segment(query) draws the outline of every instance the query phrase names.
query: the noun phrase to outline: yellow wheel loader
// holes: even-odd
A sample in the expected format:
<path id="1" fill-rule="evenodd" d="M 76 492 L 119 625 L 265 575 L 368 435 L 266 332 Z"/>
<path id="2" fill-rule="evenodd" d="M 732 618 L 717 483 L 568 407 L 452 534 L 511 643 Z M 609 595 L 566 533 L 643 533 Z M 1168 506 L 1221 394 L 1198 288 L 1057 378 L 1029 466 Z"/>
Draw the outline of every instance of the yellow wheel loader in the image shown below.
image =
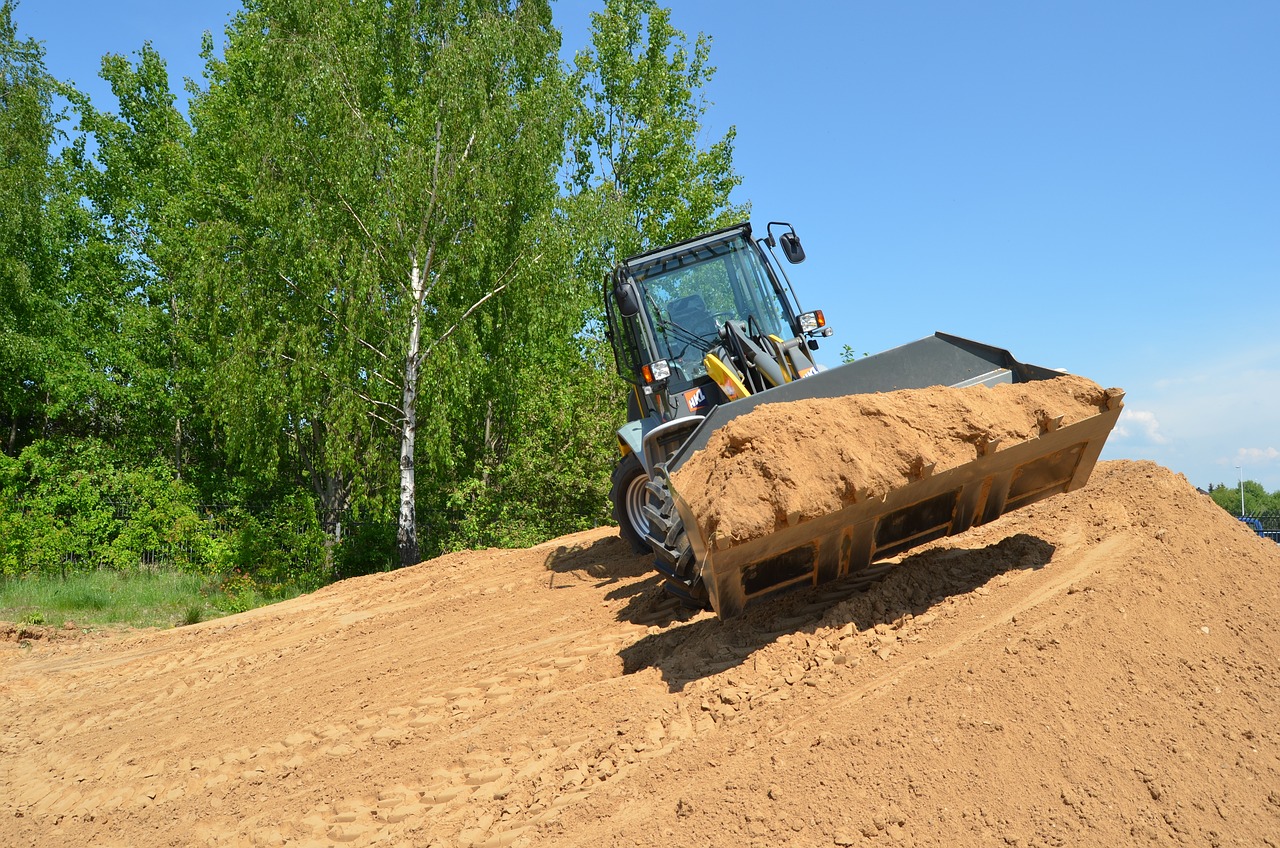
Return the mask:
<path id="1" fill-rule="evenodd" d="M 1004 512 L 1084 485 L 1120 412 L 1122 392 L 1109 392 L 1104 410 L 1067 426 L 1045 428 L 1040 437 L 1000 450 L 991 450 L 958 467 L 916 479 L 882 497 L 864 500 L 760 538 L 727 547 L 702 536 L 701 523 L 672 483 L 673 476 L 724 424 L 761 404 L 940 386 L 960 387 L 1036 381 L 1061 375 L 1058 371 L 1018 362 L 1007 351 L 942 333 L 830 369 L 819 367 L 811 354 L 831 332 L 821 311 L 803 311 L 775 249 L 792 265 L 804 260 L 804 251 L 791 224 L 771 221 L 759 239 L 748 222 L 634 256 L 616 265 L 604 296 L 607 330 L 620 376 L 630 383 L 628 422 L 617 433 L 622 457 L 613 474 L 611 498 L 620 533 L 640 553 L 652 553 L 668 590 L 693 605 L 713 608 L 722 618 L 736 615 L 751 601 L 788 590 L 839 579 L 912 547 L 996 519 Z"/>

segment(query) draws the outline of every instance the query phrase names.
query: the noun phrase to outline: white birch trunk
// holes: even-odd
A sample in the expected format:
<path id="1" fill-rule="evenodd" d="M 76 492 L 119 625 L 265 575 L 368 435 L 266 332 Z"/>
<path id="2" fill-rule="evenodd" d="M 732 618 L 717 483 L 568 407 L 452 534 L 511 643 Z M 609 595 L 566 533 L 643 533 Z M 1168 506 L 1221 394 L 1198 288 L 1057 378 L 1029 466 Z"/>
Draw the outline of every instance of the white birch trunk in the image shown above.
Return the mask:
<path id="1" fill-rule="evenodd" d="M 414 565 L 420 560 L 415 511 L 416 485 L 414 458 L 416 431 L 416 406 L 420 362 L 422 304 L 425 293 L 425 274 L 415 254 L 412 259 L 410 278 L 410 289 L 413 301 L 409 343 L 404 366 L 401 420 L 402 431 L 400 457 L 400 483 L 397 543 L 401 566 Z"/>

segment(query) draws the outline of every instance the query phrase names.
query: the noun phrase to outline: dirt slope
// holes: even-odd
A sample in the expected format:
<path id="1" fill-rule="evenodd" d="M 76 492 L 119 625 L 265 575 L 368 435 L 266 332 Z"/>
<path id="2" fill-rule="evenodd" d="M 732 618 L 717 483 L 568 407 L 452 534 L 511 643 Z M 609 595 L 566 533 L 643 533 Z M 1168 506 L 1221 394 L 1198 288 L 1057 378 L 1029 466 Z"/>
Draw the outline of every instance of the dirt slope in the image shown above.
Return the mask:
<path id="1" fill-rule="evenodd" d="M 1174 474 L 1150 463 L 1100 463 L 1089 486 L 915 552 L 866 593 L 840 585 L 796 595 L 727 623 L 704 615 L 672 618 L 644 564 L 603 528 L 527 550 L 457 554 L 400 572 L 344 582 L 307 598 L 192 627 L 133 635 L 0 643 L 0 845 L 230 845 L 319 844 L 580 846 L 1081 845 L 1280 845 L 1280 546 L 1254 536 Z"/>

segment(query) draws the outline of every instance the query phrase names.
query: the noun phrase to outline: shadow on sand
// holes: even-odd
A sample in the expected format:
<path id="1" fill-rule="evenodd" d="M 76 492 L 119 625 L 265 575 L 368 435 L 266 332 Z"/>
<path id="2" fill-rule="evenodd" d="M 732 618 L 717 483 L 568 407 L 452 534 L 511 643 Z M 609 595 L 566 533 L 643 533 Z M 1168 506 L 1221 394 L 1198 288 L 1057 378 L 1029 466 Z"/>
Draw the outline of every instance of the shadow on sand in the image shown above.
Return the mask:
<path id="1" fill-rule="evenodd" d="M 839 628 L 852 621 L 859 630 L 892 623 L 907 615 L 918 616 L 950 597 L 967 594 L 1003 573 L 1041 568 L 1050 562 L 1056 548 L 1037 536 L 1017 534 L 982 549 L 936 548 L 903 557 L 883 578 L 867 587 L 855 577 L 758 603 L 737 618 L 721 621 L 712 613 L 683 610 L 675 600 L 660 600 L 661 589 L 654 580 L 630 584 L 627 605 L 618 616 L 622 619 L 665 627 L 620 650 L 625 674 L 656 667 L 672 691 L 681 691 L 689 682 L 733 668 L 784 633 L 814 632 L 818 626 Z M 647 559 L 636 557 L 643 566 Z"/>
<path id="2" fill-rule="evenodd" d="M 597 588 L 613 587 L 604 597 L 611 599 L 628 598 L 628 606 L 651 594 L 660 583 L 659 576 L 652 568 L 652 556 L 634 554 L 629 545 L 617 536 L 607 536 L 582 545 L 560 545 L 546 556 L 544 565 L 551 573 L 550 584 L 552 588 L 567 588 L 581 582 L 589 582 Z"/>

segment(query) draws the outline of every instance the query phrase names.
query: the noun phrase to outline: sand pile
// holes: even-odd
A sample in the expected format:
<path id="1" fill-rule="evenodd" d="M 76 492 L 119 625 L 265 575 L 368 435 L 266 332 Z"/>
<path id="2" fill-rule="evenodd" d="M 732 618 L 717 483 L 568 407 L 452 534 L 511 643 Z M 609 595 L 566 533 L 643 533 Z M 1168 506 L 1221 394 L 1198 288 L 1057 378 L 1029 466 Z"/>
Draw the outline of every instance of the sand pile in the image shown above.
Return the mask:
<path id="1" fill-rule="evenodd" d="M 957 389 L 940 387 L 797 401 L 784 404 L 765 404 L 727 423 L 672 476 L 675 489 L 700 518 L 704 538 L 719 536 L 731 544 L 769 535 L 794 520 L 801 521 L 839 510 L 856 499 L 875 498 L 905 484 L 928 465 L 938 473 L 974 460 L 993 444 L 998 451 L 1040 435 L 1042 423 L 1060 418 L 1063 427 L 1106 410 L 1107 392 L 1093 382 L 1078 376 L 1065 375 L 1048 380 Z"/>
<path id="2" fill-rule="evenodd" d="M 754 608 L 732 621 L 683 614 L 663 600 L 652 572 L 605 527 L 527 550 L 458 553 L 412 569 L 344 582 L 305 598 L 197 626 L 128 635 L 0 641 L 0 845 L 164 845 L 665 846 L 875 846 L 1280 845 L 1280 545 L 1258 538 L 1178 476 L 1151 463 L 1104 462 L 1086 487 L 914 551 L 868 592 L 838 582 Z"/>

